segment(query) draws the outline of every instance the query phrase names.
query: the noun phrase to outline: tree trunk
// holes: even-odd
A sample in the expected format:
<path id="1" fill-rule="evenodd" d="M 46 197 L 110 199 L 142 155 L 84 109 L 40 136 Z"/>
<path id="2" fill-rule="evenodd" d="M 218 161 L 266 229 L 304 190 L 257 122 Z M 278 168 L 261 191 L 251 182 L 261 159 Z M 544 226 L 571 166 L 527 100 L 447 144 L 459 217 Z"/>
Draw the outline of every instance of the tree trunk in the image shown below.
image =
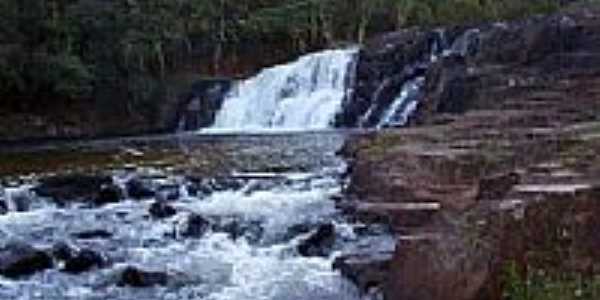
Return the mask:
<path id="1" fill-rule="evenodd" d="M 224 45 L 226 38 L 226 15 L 225 17 L 226 9 L 226 0 L 220 0 L 220 8 L 221 10 L 218 28 L 218 33 L 216 49 L 214 50 L 213 65 L 214 74 L 217 75 L 222 71 L 221 64 L 223 59 Z"/>

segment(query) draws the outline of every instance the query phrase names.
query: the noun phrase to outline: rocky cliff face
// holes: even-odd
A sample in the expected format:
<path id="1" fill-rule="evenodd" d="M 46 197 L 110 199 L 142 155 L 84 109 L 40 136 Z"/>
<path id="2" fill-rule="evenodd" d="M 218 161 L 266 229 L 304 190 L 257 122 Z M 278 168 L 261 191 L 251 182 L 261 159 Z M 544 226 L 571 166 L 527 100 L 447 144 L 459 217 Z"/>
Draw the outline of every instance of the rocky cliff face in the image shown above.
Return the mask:
<path id="1" fill-rule="evenodd" d="M 353 276 L 372 286 L 380 286 L 387 299 L 436 299 L 505 299 L 509 283 L 506 279 L 507 266 L 514 266 L 518 277 L 525 281 L 543 273 L 549 281 L 574 276 L 589 282 L 599 273 L 598 237 L 590 233 L 600 228 L 596 216 L 600 211 L 597 202 L 600 144 L 597 112 L 600 107 L 600 6 L 587 6 L 549 16 L 513 22 L 484 25 L 476 29 L 475 49 L 464 56 L 449 55 L 441 57 L 427 69 L 423 99 L 411 123 L 417 127 L 384 131 L 355 139 L 346 146 L 344 153 L 350 160 L 351 170 L 348 193 L 352 201 L 343 205 L 365 220 L 387 220 L 398 237 L 397 250 L 385 268 L 376 260 L 377 275 Z M 378 63 L 369 63 L 359 75 L 356 93 L 364 98 L 401 59 L 376 55 Z M 407 41 L 420 41 L 409 36 L 427 33 L 401 33 L 388 44 L 372 44 L 362 52 L 374 53 L 396 43 L 395 48 L 410 47 Z M 363 268 L 367 274 L 374 268 Z"/>

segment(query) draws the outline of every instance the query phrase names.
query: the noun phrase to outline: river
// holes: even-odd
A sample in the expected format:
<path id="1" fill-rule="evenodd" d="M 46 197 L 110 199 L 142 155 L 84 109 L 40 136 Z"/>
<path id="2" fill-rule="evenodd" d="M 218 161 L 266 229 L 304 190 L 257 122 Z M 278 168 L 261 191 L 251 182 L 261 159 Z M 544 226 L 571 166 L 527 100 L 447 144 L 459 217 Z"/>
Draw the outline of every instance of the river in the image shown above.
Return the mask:
<path id="1" fill-rule="evenodd" d="M 90 249 L 102 256 L 102 262 L 76 274 L 65 272 L 65 265 L 55 258 L 54 267 L 17 279 L 1 278 L 0 299 L 313 299 L 361 299 L 357 289 L 332 267 L 335 259 L 343 254 L 394 248 L 393 241 L 384 229 L 354 222 L 335 207 L 343 199 L 346 165 L 336 154 L 349 133 L 337 131 L 299 133 L 248 135 L 213 135 L 189 134 L 80 142 L 66 142 L 26 147 L 26 153 L 15 154 L 16 149 L 6 148 L 2 154 L 20 157 L 20 170 L 4 170 L 3 193 L 9 212 L 0 217 L 0 233 L 4 245 L 17 241 L 51 253 L 63 244 L 77 250 Z M 127 193 L 120 202 L 92 206 L 85 198 L 66 204 L 58 199 L 43 198 L 32 192 L 45 179 L 68 173 L 109 175 L 114 183 Z M 133 268 L 165 279 L 143 287 L 123 283 L 126 271 Z M 132 179 L 141 182 L 156 193 L 139 199 L 130 196 Z M 174 209 L 174 214 L 157 217 L 150 212 L 157 201 Z M 19 212 L 16 202 L 27 202 Z M 203 228 L 198 231 L 198 217 Z"/>

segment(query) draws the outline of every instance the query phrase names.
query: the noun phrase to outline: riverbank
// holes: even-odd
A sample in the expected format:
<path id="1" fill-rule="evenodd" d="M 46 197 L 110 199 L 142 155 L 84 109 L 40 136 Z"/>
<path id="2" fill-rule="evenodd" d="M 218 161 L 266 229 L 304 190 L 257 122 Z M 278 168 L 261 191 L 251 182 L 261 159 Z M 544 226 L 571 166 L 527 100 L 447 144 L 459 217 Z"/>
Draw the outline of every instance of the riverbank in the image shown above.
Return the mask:
<path id="1" fill-rule="evenodd" d="M 600 70 L 598 64 L 600 45 L 600 7 L 592 5 L 545 17 L 539 17 L 478 28 L 475 52 L 463 58 L 443 57 L 427 69 L 424 100 L 411 123 L 421 125 L 415 128 L 386 130 L 367 137 L 360 137 L 347 144 L 344 153 L 350 160 L 351 176 L 347 192 L 352 200 L 345 206 L 363 220 L 387 220 L 397 235 L 398 245 L 393 259 L 374 276 L 357 277 L 364 281 L 375 280 L 389 299 L 594 299 L 598 297 L 597 278 L 600 260 L 596 250 L 600 242 L 594 233 L 600 225 L 595 217 L 600 210 L 597 203 L 600 145 L 597 113 L 600 107 Z M 376 70 L 386 59 L 383 52 L 380 60 L 371 66 Z"/>

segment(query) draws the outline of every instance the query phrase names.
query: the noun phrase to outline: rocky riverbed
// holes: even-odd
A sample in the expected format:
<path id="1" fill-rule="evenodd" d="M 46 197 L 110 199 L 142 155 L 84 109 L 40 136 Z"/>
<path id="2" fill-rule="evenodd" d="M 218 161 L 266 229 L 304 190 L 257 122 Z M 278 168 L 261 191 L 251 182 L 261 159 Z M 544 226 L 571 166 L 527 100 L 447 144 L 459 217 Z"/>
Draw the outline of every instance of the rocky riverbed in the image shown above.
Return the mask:
<path id="1" fill-rule="evenodd" d="M 0 251 L 1 298 L 12 299 L 331 299 L 361 299 L 363 293 L 339 271 L 349 273 L 345 257 L 376 251 L 393 253 L 394 241 L 385 226 L 366 226 L 344 215 L 336 206 L 343 196 L 345 164 L 336 154 L 347 134 L 339 133 L 245 136 L 205 136 L 187 135 L 42 145 L 2 149 L 4 160 L 20 162 L 18 169 L 12 164 L 3 164 L 0 225 L 2 240 Z"/>

